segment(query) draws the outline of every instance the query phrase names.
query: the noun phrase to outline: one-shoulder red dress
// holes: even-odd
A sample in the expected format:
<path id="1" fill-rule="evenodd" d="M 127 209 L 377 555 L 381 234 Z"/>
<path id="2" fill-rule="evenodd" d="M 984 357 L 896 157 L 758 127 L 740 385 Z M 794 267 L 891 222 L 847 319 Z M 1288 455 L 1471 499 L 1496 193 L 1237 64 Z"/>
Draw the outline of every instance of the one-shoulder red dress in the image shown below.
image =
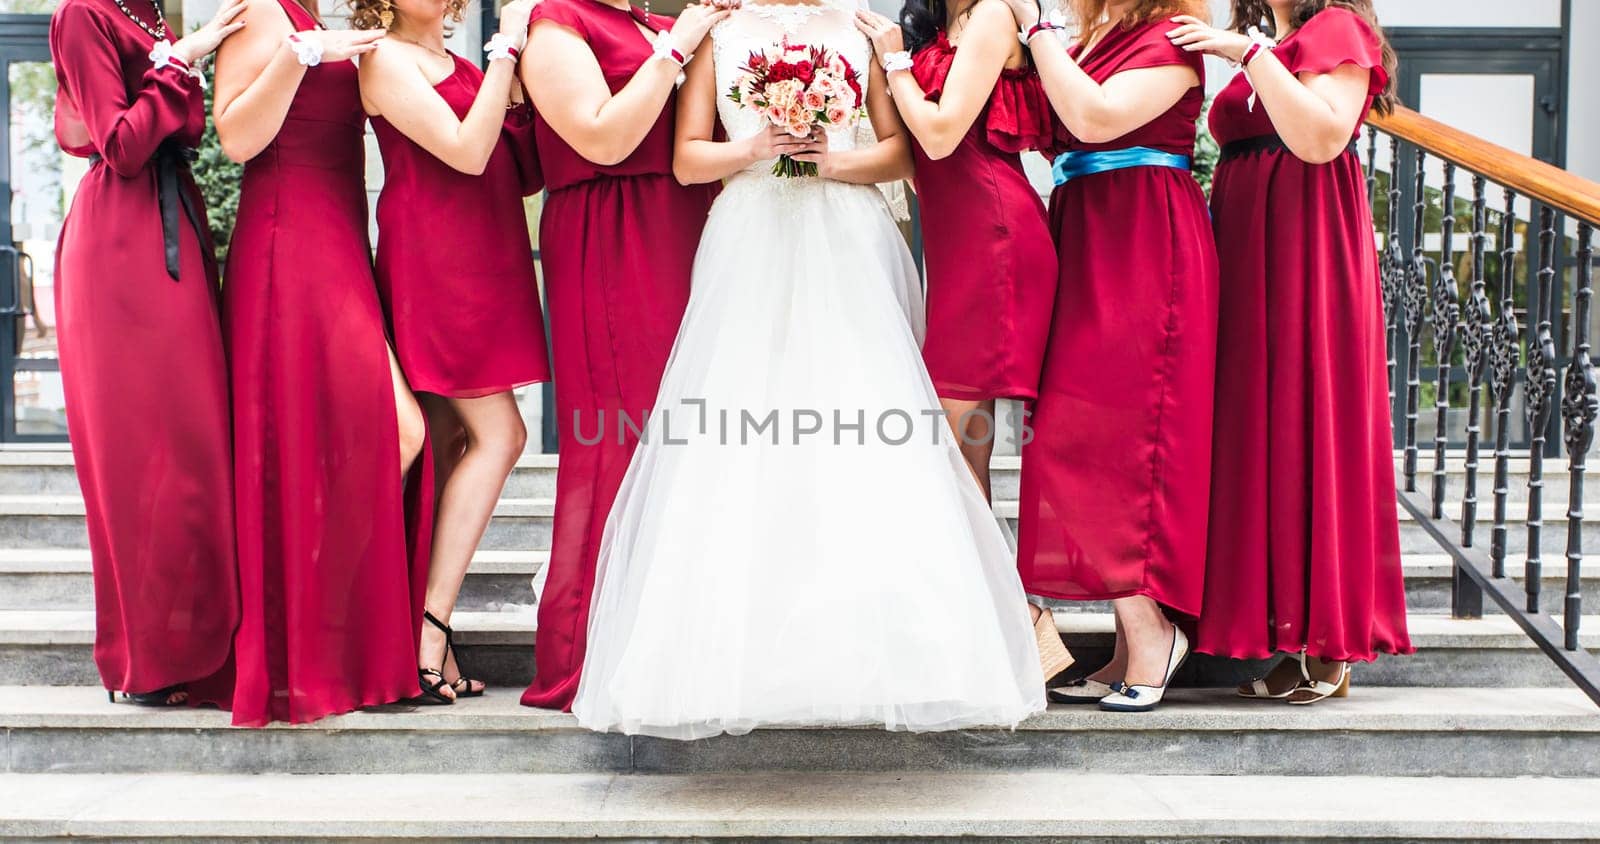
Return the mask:
<path id="1" fill-rule="evenodd" d="M 973 401 L 1001 398 L 1032 399 L 1037 395 L 1058 271 L 1045 207 L 1023 170 L 1020 152 L 1051 147 L 1053 123 L 1049 104 L 1038 78 L 1029 68 L 1004 69 L 984 109 L 951 155 L 934 160 L 912 139 L 927 281 L 927 329 L 922 355 L 940 397 Z M 939 100 L 957 50 L 942 30 L 934 41 L 914 54 L 912 72 L 928 100 Z"/>
<path id="2" fill-rule="evenodd" d="M 1212 507 L 1204 610 L 1199 620 L 1196 649 L 1242 659 L 1301 650 L 1328 660 L 1370 661 L 1378 653 L 1410 653 L 1399 542 L 1381 297 L 1365 176 L 1354 152 L 1322 165 L 1307 164 L 1279 146 L 1226 156 L 1216 172 L 1212 201 L 1222 272 Z M 1327 73 L 1349 63 L 1370 71 L 1369 103 L 1388 83 L 1376 34 L 1359 15 L 1330 7 L 1282 41 L 1274 55 L 1293 73 Z M 1222 145 L 1274 135 L 1276 130 L 1242 72 L 1216 97 L 1209 120 L 1213 135 Z"/>
<path id="3" fill-rule="evenodd" d="M 384 184 L 377 205 L 378 235 L 376 273 L 402 369 L 414 390 L 455 398 L 482 397 L 550 379 L 544 325 L 522 197 L 543 187 L 540 174 L 520 162 L 514 150 L 519 142 L 526 150 L 531 115 L 525 106 L 508 112 L 506 129 L 481 175 L 464 174 L 439 160 L 378 115 L 371 120 L 384 163 Z M 483 82 L 483 70 L 454 54 L 455 70 L 434 87 L 460 119 L 467 115 Z"/>
<path id="4" fill-rule="evenodd" d="M 535 113 L 535 140 L 548 191 L 541 221 L 541 249 L 550 319 L 560 451 L 549 576 L 538 606 L 535 679 L 521 698 L 525 706 L 570 709 L 583 660 L 598 551 L 606 519 L 637 442 L 636 427 L 651 410 L 688 298 L 693 258 L 716 190 L 714 186 L 681 186 L 671 173 L 676 95 L 672 96 L 635 152 L 616 165 L 599 165 L 585 159 Z M 613 93 L 620 90 L 652 55 L 652 44 L 639 25 L 658 31 L 668 28 L 673 19 L 634 8 L 623 10 L 591 0 L 545 0 L 535 7 L 531 19 L 565 27 L 587 40 Z"/>
<path id="5" fill-rule="evenodd" d="M 344 60 L 308 68 L 276 139 L 247 164 L 224 284 L 225 320 L 236 408 L 234 429 L 243 617 L 236 640 L 236 676 L 230 699 L 236 725 L 301 722 L 417 694 L 416 662 L 430 541 L 433 486 L 425 447 L 408 480 L 400 473 L 397 418 L 384 319 L 371 266 L 364 181 L 364 123 L 355 64 Z M 279 0 L 297 30 L 314 29 L 318 22 L 293 0 Z"/>
<path id="6" fill-rule="evenodd" d="M 93 160 L 78 186 L 60 236 L 54 273 L 60 362 L 69 432 L 86 514 L 95 596 L 95 661 L 106 688 L 142 694 L 208 677 L 226 662 L 238 617 L 227 374 L 218 310 L 217 272 L 202 198 L 189 173 L 182 149 L 199 145 L 206 117 L 201 87 L 179 65 L 156 69 L 149 57 L 155 39 L 108 0 L 64 0 L 51 20 L 49 41 L 59 84 L 55 116 L 56 139 L 68 154 Z M 128 8 L 152 26 L 158 17 L 150 0 L 128 0 Z M 175 276 L 168 270 L 167 244 L 173 246 Z M 169 227 L 162 220 L 163 203 L 171 213 Z"/>
<path id="7" fill-rule="evenodd" d="M 1020 499 L 1019 570 L 1029 593 L 1068 600 L 1099 600 L 1142 595 L 1181 615 L 1197 615 L 1202 605 L 1209 491 L 1217 309 L 1217 263 L 1205 198 L 1190 171 L 1164 166 L 1140 166 L 1082 176 L 1056 188 L 1049 203 L 1060 262 L 1060 276 L 1041 388 L 1031 421 L 1033 439 L 1023 447 Z M 1172 45 L 1165 35 L 1172 23 L 1162 20 L 1129 28 L 1114 27 L 1079 64 L 1098 83 L 1126 70 L 1176 65 L 1190 67 L 1203 76 L 1202 58 Z M 1068 149 L 1093 151 L 1146 147 L 1170 154 L 1192 156 L 1204 84 L 1151 122 L 1107 144 L 1087 144 L 1062 132 Z"/>

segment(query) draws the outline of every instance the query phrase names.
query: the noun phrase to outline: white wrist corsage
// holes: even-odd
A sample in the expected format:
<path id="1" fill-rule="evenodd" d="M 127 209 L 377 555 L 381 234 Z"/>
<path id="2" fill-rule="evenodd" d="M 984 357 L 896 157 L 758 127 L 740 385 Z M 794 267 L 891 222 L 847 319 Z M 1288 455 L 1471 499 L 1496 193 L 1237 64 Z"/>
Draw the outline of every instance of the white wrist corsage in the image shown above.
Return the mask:
<path id="1" fill-rule="evenodd" d="M 318 66 L 322 61 L 324 50 L 322 42 L 303 38 L 297 33 L 292 33 L 287 38 L 288 45 L 294 53 L 299 64 L 309 68 Z"/>
<path id="2" fill-rule="evenodd" d="M 484 51 L 489 61 L 500 60 L 507 60 L 516 61 L 521 52 L 521 45 L 517 43 L 502 33 L 496 32 L 484 46 Z"/>
<path id="3" fill-rule="evenodd" d="M 677 65 L 681 69 L 693 58 L 692 54 L 686 56 L 671 43 L 669 32 L 664 30 L 657 33 L 652 46 L 652 56 L 657 59 L 669 61 Z M 686 75 L 680 72 L 675 83 L 681 86 L 686 79 Z"/>
<path id="4" fill-rule="evenodd" d="M 154 68 L 158 70 L 173 67 L 186 72 L 190 69 L 186 61 L 173 52 L 172 43 L 164 40 L 157 40 L 148 56 Z"/>
<path id="5" fill-rule="evenodd" d="M 1042 32 L 1065 32 L 1068 28 L 1066 16 L 1058 7 L 1041 16 L 1040 20 L 1033 26 L 1018 33 L 1019 40 L 1025 46 L 1029 46 L 1033 38 Z"/>
<path id="6" fill-rule="evenodd" d="M 886 73 L 891 73 L 896 71 L 911 70 L 914 65 L 910 51 L 901 50 L 886 53 L 881 56 L 881 64 Z"/>

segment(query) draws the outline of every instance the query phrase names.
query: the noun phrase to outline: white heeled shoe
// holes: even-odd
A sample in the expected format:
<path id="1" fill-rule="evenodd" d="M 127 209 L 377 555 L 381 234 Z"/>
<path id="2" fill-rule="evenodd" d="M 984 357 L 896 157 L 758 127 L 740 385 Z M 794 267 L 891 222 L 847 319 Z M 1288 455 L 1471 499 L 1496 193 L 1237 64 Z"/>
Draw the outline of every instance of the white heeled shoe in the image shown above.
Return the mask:
<path id="1" fill-rule="evenodd" d="M 1312 679 L 1307 667 L 1302 666 L 1303 681 L 1285 697 L 1290 705 L 1307 705 L 1316 703 L 1331 697 L 1348 698 L 1351 675 L 1351 664 L 1345 661 L 1342 668 L 1337 682 L 1330 682 Z"/>
<path id="2" fill-rule="evenodd" d="M 1067 684 L 1046 690 L 1049 701 L 1065 704 L 1095 704 L 1113 692 L 1110 685 L 1101 681 L 1083 678 Z"/>
<path id="3" fill-rule="evenodd" d="M 1236 693 L 1238 697 L 1250 700 L 1283 700 L 1288 698 L 1300 687 L 1298 683 L 1280 692 L 1274 693 L 1267 682 L 1267 678 L 1253 679 L 1249 684 L 1236 687 Z M 1306 654 L 1304 650 L 1287 659 L 1292 660 L 1298 663 L 1302 677 L 1309 677 L 1306 665 Z M 1277 665 L 1268 676 L 1277 671 Z"/>
<path id="4" fill-rule="evenodd" d="M 1162 686 L 1129 685 L 1123 681 L 1112 685 L 1112 693 L 1098 702 L 1101 710 L 1117 712 L 1147 712 L 1153 710 L 1162 702 L 1168 684 L 1190 654 L 1190 644 L 1185 634 L 1174 625 L 1172 644 Z"/>

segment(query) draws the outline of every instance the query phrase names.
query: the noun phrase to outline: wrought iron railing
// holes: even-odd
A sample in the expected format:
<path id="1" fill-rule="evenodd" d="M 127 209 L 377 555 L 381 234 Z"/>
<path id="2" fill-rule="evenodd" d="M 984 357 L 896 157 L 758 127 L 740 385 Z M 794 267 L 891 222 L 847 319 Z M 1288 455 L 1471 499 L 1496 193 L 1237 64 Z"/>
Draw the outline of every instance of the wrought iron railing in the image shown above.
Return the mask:
<path id="1" fill-rule="evenodd" d="M 1600 224 L 1600 186 L 1403 109 L 1387 117 L 1374 115 L 1365 146 L 1368 184 L 1377 226 L 1388 344 L 1390 394 L 1396 411 L 1396 444 L 1403 450 L 1399 499 L 1406 511 L 1454 561 L 1452 612 L 1456 618 L 1481 618 L 1486 594 L 1592 699 L 1600 705 L 1600 662 L 1580 641 L 1585 533 L 1584 484 L 1600 398 L 1591 354 L 1594 227 Z M 1565 534 L 1565 588 L 1557 618 L 1543 607 L 1545 458 L 1557 458 L 1564 445 L 1568 474 Z M 1508 573 L 1509 541 L 1513 529 L 1511 473 L 1512 460 L 1526 461 L 1525 547 L 1520 587 Z M 1485 424 L 1493 430 L 1492 511 L 1487 550 L 1478 545 L 1480 466 Z M 1419 491 L 1424 397 L 1431 391 L 1433 406 L 1428 494 Z M 1451 464 L 1458 459 L 1463 471 L 1458 495 L 1451 495 Z M 1460 430 L 1465 448 L 1452 449 L 1452 434 Z M 1457 249 L 1458 224 L 1466 230 L 1465 249 Z M 1471 198 L 1458 195 L 1465 175 Z M 1514 439 L 1513 427 L 1525 424 L 1525 435 Z"/>

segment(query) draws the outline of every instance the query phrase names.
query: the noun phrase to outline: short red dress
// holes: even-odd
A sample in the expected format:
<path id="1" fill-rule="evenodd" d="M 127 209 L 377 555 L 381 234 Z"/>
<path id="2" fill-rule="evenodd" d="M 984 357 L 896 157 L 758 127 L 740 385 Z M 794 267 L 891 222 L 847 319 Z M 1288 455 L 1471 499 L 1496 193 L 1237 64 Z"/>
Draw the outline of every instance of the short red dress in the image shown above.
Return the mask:
<path id="1" fill-rule="evenodd" d="M 1142 166 L 1083 176 L 1056 188 L 1049 203 L 1060 263 L 1059 283 L 1040 393 L 1031 418 L 1032 440 L 1023 446 L 1020 498 L 1019 571 L 1030 594 L 1084 601 L 1144 595 L 1182 616 L 1199 614 L 1203 595 L 1216 345 L 1217 263 L 1205 198 L 1190 172 L 1165 166 Z M 1113 150 L 1140 146 L 1191 156 L 1204 93 L 1202 57 L 1173 46 L 1165 35 L 1172 23 L 1161 20 L 1130 28 L 1113 28 L 1080 64 L 1099 83 L 1125 70 L 1176 65 L 1194 68 L 1203 81 L 1167 112 L 1118 140 L 1089 145 L 1060 130 L 1063 142 L 1073 150 Z"/>
<path id="2" fill-rule="evenodd" d="M 1204 611 L 1199 619 L 1196 649 L 1240 659 L 1301 650 L 1328 660 L 1370 661 L 1378 653 L 1410 653 L 1398 531 L 1381 296 L 1365 178 L 1355 153 L 1321 165 L 1307 164 L 1280 147 L 1227 157 L 1217 168 L 1212 204 L 1222 265 L 1214 470 Z M 1325 73 L 1350 63 L 1370 71 L 1369 103 L 1387 84 L 1378 39 L 1366 22 L 1346 9 L 1330 8 L 1313 17 L 1279 44 L 1275 57 L 1294 73 Z M 1241 72 L 1215 99 L 1209 123 L 1220 144 L 1276 134 L 1261 104 L 1251 107 L 1249 80 Z"/>
<path id="3" fill-rule="evenodd" d="M 535 113 L 535 141 L 549 191 L 541 220 L 541 249 L 550 315 L 556 410 L 560 441 L 550 572 L 538 606 L 535 679 L 521 698 L 525 706 L 570 709 L 582 667 L 599 544 L 610 509 L 637 443 L 636 428 L 622 422 L 624 412 L 637 425 L 651 409 L 688 299 L 693 260 L 716 187 L 679 185 L 671 173 L 676 99 L 673 95 L 640 145 L 622 163 L 606 166 L 587 161 Z M 673 19 L 634 8 L 623 10 L 592 0 L 543 0 L 531 14 L 535 24 L 544 19 L 575 31 L 588 42 L 613 93 L 620 90 L 652 55 L 652 44 L 637 25 L 659 31 L 669 27 Z"/>
<path id="4" fill-rule="evenodd" d="M 376 273 L 402 370 L 413 390 L 455 398 L 484 397 L 550 379 L 541 304 L 521 197 L 542 188 L 542 176 L 517 160 L 515 146 L 531 147 L 525 136 L 531 129 L 531 111 L 524 107 L 507 112 L 507 127 L 481 175 L 464 174 L 436 158 L 378 115 L 371 119 L 384 164 L 385 181 L 377 205 Z M 434 88 L 461 119 L 467 115 L 483 82 L 484 72 L 472 63 L 452 54 L 456 69 Z M 440 231 L 440 221 L 449 221 L 448 231 Z"/>
<path id="5" fill-rule="evenodd" d="M 234 724 L 257 726 L 273 721 L 299 722 L 417 695 L 416 663 L 431 538 L 433 485 L 426 446 L 407 480 L 400 474 L 397 420 L 385 325 L 371 266 L 364 181 L 364 118 L 355 63 L 341 60 L 308 68 L 277 137 L 246 166 L 224 288 L 225 324 L 235 400 L 234 424 L 242 619 L 236 639 L 236 679 L 215 701 L 232 707 Z M 296 29 L 308 30 L 319 24 L 296 0 L 279 0 Z"/>
<path id="6" fill-rule="evenodd" d="M 93 161 L 79 183 L 60 235 L 54 272 L 60 361 L 69 433 L 84 503 L 95 593 L 95 661 L 106 688 L 140 694 L 205 678 L 225 664 L 238 618 L 227 369 L 219 320 L 217 274 L 203 200 L 182 159 L 182 149 L 199 145 L 206 119 L 201 85 L 176 65 L 156 70 L 148 57 L 155 40 L 109 0 L 64 0 L 51 19 L 49 43 L 59 83 L 55 112 L 56 136 L 63 151 Z M 159 170 L 173 174 L 166 197 L 175 225 L 168 232 L 177 251 L 177 278 L 167 268 Z M 158 18 L 149 0 L 129 0 L 129 8 L 150 24 Z"/>
<path id="7" fill-rule="evenodd" d="M 1023 170 L 1020 152 L 1051 147 L 1053 128 L 1050 106 L 1038 78 L 1029 68 L 1004 69 L 988 102 L 953 153 L 942 159 L 932 159 L 912 137 L 927 283 L 927 329 L 922 355 L 939 396 L 958 400 L 1031 399 L 1036 396 L 1049 328 L 1058 270 L 1045 207 Z M 942 30 L 933 42 L 914 54 L 912 72 L 928 100 L 938 102 L 957 50 Z"/>

